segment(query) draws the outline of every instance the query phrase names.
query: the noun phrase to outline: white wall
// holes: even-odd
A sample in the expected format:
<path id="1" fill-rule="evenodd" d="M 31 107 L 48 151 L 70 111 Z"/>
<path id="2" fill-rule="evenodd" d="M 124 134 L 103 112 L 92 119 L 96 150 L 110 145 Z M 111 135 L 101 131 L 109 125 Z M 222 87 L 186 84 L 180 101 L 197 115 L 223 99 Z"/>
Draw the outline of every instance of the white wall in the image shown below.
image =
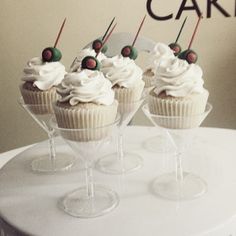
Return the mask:
<path id="1" fill-rule="evenodd" d="M 67 22 L 58 46 L 63 54 L 62 62 L 68 68 L 76 54 L 83 46 L 103 33 L 110 20 L 115 16 L 118 23 L 116 31 L 125 31 L 135 33 L 141 19 L 146 12 L 146 0 L 99 0 L 95 1 L 87 0 L 0 0 L 0 28 L 1 32 L 0 43 L 0 143 L 0 152 L 17 147 L 35 142 L 46 138 L 45 134 L 16 102 L 20 94 L 18 87 L 25 63 L 34 56 L 39 56 L 44 48 L 53 44 L 59 28 L 64 18 L 67 17 Z M 213 8 L 211 19 L 203 18 L 193 46 L 199 55 L 198 63 L 204 70 L 205 87 L 210 91 L 210 100 L 215 108 L 203 125 L 227 128 L 236 128 L 236 40 L 235 17 L 225 18 L 217 9 Z M 141 34 L 154 40 L 169 44 L 176 38 L 177 32 L 185 16 L 189 15 L 188 20 L 182 36 L 179 42 L 186 48 L 198 16 L 193 12 L 184 12 L 180 20 L 156 21 L 148 16 Z M 153 10 L 162 16 L 172 11 L 175 17 L 182 0 L 153 0 Z M 217 0 L 233 16 L 235 0 Z M 135 119 L 138 124 L 148 124 L 146 119 L 140 112 Z M 206 12 L 206 1 L 197 0 L 205 18 Z M 190 0 L 186 4 L 191 5 Z"/>

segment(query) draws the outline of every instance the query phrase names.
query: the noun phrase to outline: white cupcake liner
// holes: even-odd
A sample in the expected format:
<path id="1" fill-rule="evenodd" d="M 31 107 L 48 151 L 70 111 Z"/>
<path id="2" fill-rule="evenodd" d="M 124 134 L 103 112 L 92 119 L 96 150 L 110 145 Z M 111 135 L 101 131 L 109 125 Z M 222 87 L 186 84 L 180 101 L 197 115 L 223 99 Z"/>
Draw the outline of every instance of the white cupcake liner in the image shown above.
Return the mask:
<path id="1" fill-rule="evenodd" d="M 143 80 L 145 83 L 145 88 L 150 88 L 154 86 L 155 82 L 155 77 L 153 76 L 148 76 L 144 74 L 143 75 Z"/>
<path id="2" fill-rule="evenodd" d="M 56 88 L 54 87 L 48 90 L 44 91 L 35 91 L 24 89 L 22 84 L 20 87 L 21 94 L 23 98 L 25 104 L 30 106 L 28 106 L 34 114 L 41 114 L 52 113 L 53 111 L 52 107 L 52 103 L 57 100 L 59 96 L 56 92 Z"/>
<path id="3" fill-rule="evenodd" d="M 130 88 L 118 87 L 114 87 L 113 89 L 115 93 L 115 99 L 118 100 L 119 103 L 128 103 L 132 102 L 137 101 L 141 98 L 144 87 L 144 83 L 145 82 L 141 81 L 134 87 Z"/>
<path id="4" fill-rule="evenodd" d="M 92 103 L 84 104 L 80 104 L 74 107 L 70 106 L 63 106 L 56 104 L 53 105 L 53 107 L 57 121 L 57 123 L 60 128 L 70 129 L 74 129 L 76 130 L 66 131 L 64 133 L 67 139 L 79 141 L 88 141 L 102 139 L 100 138 L 105 137 L 105 133 L 106 133 L 108 129 L 102 129 L 97 127 L 102 127 L 112 123 L 116 120 L 117 110 L 118 104 L 116 100 L 113 104 L 108 106 L 91 104 Z M 80 130 L 84 128 L 84 131 Z"/>
<path id="5" fill-rule="evenodd" d="M 169 128 L 190 128 L 199 126 L 202 120 L 202 114 L 204 113 L 209 93 L 206 89 L 202 94 L 193 94 L 186 98 L 181 98 L 181 99 L 169 97 L 163 98 L 158 97 L 151 94 L 149 94 L 148 100 L 148 104 L 150 113 L 160 115 L 155 118 L 159 125 Z"/>

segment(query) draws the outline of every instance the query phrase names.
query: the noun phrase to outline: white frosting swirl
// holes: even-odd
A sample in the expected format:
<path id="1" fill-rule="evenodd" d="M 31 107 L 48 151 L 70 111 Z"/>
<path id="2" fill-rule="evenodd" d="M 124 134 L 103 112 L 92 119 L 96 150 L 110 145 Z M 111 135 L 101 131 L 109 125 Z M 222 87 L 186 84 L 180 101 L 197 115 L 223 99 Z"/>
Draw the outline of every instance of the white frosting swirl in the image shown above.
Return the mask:
<path id="1" fill-rule="evenodd" d="M 103 59 L 102 64 L 101 70 L 104 74 L 106 78 L 110 80 L 112 84 L 112 86 L 117 85 L 121 87 L 130 88 L 134 87 L 138 83 L 144 83 L 142 79 L 142 73 L 143 73 L 142 69 L 135 64 L 134 60 L 133 60 L 128 57 L 124 57 L 120 55 L 119 56 L 115 56 L 111 58 Z"/>
<path id="2" fill-rule="evenodd" d="M 150 70 L 155 74 L 158 65 L 162 59 L 172 58 L 176 57 L 174 55 L 174 53 L 170 48 L 169 46 L 163 43 L 157 43 L 151 52 L 150 52 L 148 61 L 148 65 L 146 66 L 146 70 Z"/>
<path id="3" fill-rule="evenodd" d="M 60 62 L 43 62 L 41 58 L 37 57 L 33 57 L 27 64 L 23 71 L 24 73 L 22 80 L 25 81 L 29 82 L 33 82 L 33 86 L 35 86 L 41 90 L 47 90 L 54 86 L 56 86 L 61 82 L 64 77 L 66 73 L 65 68 Z"/>
<path id="4" fill-rule="evenodd" d="M 114 92 L 112 89 L 112 85 L 110 81 L 106 79 L 102 73 L 98 71 L 94 71 L 85 69 L 77 72 L 72 72 L 65 75 L 65 77 L 56 91 L 63 97 L 58 100 L 61 102 L 69 102 L 73 106 L 79 103 L 87 103 L 89 102 L 97 104 L 107 105 L 111 105 L 114 101 Z"/>
<path id="5" fill-rule="evenodd" d="M 201 68 L 195 64 L 189 64 L 184 60 L 176 58 L 173 59 L 166 59 L 161 61 L 157 69 L 156 76 L 156 83 L 154 91 L 158 96 L 163 90 L 168 95 L 175 97 L 184 97 L 190 94 L 195 93 L 203 93 L 204 89 L 203 86 L 204 82 L 202 78 L 203 73 Z"/>
<path id="6" fill-rule="evenodd" d="M 84 57 L 88 56 L 92 56 L 95 57 L 96 55 L 96 53 L 94 49 L 90 48 L 86 48 L 80 51 L 75 59 L 72 64 L 70 68 L 70 71 L 73 72 L 81 69 L 81 63 Z M 101 52 L 100 52 L 97 57 L 97 59 L 100 63 L 102 60 L 108 58 Z"/>

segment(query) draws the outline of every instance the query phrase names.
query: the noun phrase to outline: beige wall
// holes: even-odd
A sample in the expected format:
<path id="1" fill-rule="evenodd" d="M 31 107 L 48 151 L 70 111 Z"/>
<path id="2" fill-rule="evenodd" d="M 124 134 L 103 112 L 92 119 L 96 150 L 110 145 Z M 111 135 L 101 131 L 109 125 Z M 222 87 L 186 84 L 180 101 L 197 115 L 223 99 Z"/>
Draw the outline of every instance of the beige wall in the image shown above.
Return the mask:
<path id="1" fill-rule="evenodd" d="M 90 41 L 102 33 L 112 17 L 116 16 L 118 24 L 116 31 L 126 31 L 135 32 L 141 19 L 146 12 L 146 0 L 60 0 L 0 0 L 0 28 L 1 32 L 0 43 L 0 137 L 0 152 L 45 139 L 46 135 L 16 102 L 19 95 L 18 85 L 22 74 L 22 69 L 29 58 L 40 55 L 44 48 L 53 44 L 59 27 L 64 17 L 67 16 L 67 23 L 58 46 L 63 54 L 62 62 L 68 67 L 79 50 Z M 236 129 L 236 32 L 235 17 L 227 18 L 223 17 L 217 10 L 213 9 L 211 19 L 203 19 L 193 47 L 199 54 L 199 63 L 204 71 L 205 86 L 210 92 L 210 100 L 215 108 L 203 125 L 210 126 Z M 157 22 L 148 16 L 142 31 L 142 35 L 157 41 L 168 43 L 173 41 L 184 16 L 189 15 L 188 21 L 180 42 L 185 48 L 188 44 L 189 40 L 197 16 L 192 13 L 184 13 L 180 21 L 171 20 L 164 22 Z M 175 16 L 182 0 L 153 0 L 153 9 L 163 15 L 171 9 Z M 234 13 L 234 0 L 218 0 L 220 4 L 232 14 Z M 135 120 L 139 124 L 148 124 L 145 117 L 140 112 Z M 197 0 L 205 17 L 206 11 L 206 1 Z"/>

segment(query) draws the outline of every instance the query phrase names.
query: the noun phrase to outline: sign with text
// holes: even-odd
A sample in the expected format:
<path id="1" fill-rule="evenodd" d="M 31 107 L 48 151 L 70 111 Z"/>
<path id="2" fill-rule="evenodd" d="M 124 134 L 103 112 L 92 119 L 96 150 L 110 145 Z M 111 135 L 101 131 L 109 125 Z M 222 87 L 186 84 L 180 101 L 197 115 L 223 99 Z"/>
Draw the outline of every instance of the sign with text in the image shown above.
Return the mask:
<path id="1" fill-rule="evenodd" d="M 180 5 L 178 9 L 176 9 L 176 13 L 174 13 L 175 8 L 174 10 L 170 8 L 170 11 L 165 14 L 167 15 L 162 15 L 162 16 L 158 14 L 158 10 L 154 11 L 152 7 L 152 3 L 155 2 L 159 2 L 160 4 L 160 9 L 161 7 L 161 1 L 167 1 L 165 0 L 147 0 L 146 5 L 147 10 L 150 16 L 156 20 L 160 21 L 164 21 L 172 19 L 176 19 L 177 20 L 181 18 L 182 13 L 186 11 L 191 12 L 195 12 L 199 17 L 203 12 L 203 17 L 210 18 L 212 17 L 212 9 L 214 8 L 222 14 L 222 16 L 227 17 L 231 17 L 236 16 L 236 0 L 231 0 L 235 2 L 235 6 L 232 14 L 232 10 L 230 13 L 230 9 L 226 9 L 223 5 L 223 0 L 205 0 L 206 4 L 206 9 L 205 13 L 199 6 L 198 1 L 201 1 L 199 0 L 180 0 Z"/>

